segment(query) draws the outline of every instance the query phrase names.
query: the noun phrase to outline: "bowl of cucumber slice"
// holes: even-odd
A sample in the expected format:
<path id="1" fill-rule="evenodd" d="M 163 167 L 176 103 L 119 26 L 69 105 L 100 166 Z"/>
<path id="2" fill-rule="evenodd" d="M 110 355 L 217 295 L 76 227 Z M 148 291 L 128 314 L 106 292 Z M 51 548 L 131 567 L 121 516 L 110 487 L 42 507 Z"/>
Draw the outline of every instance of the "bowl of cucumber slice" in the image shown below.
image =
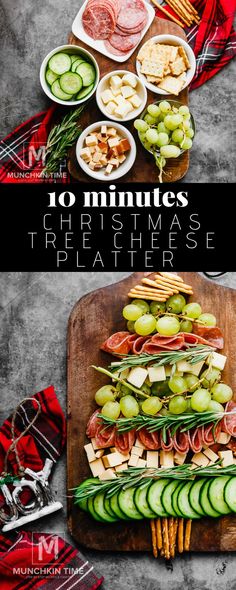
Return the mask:
<path id="1" fill-rule="evenodd" d="M 74 45 L 64 45 L 58 47 L 50 52 L 43 60 L 40 70 L 40 82 L 43 90 L 50 99 L 59 104 L 71 106 L 80 104 L 89 99 L 95 93 L 99 80 L 99 68 L 95 59 L 91 53 L 84 48 Z"/>

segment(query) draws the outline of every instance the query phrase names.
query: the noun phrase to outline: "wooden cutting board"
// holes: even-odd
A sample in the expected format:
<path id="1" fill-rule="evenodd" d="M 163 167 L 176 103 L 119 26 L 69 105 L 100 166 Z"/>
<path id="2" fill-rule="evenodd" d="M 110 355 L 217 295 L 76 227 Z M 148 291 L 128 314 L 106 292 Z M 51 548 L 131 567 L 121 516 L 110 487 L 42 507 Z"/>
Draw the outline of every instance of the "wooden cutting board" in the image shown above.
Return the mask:
<path id="1" fill-rule="evenodd" d="M 100 345 L 110 334 L 124 329 L 124 321 L 122 317 L 122 308 L 127 302 L 127 293 L 142 277 L 144 273 L 134 273 L 119 283 L 91 292 L 78 301 L 73 309 L 69 320 L 68 333 L 68 394 L 67 401 L 68 423 L 67 462 L 68 486 L 68 495 L 71 496 L 71 490 L 91 474 L 83 447 L 86 441 L 85 433 L 87 421 L 96 407 L 94 396 L 97 389 L 110 380 L 90 368 L 92 364 L 106 367 L 110 362 L 112 357 L 98 349 Z M 147 520 L 125 523 L 99 524 L 73 505 L 72 499 L 68 501 L 68 524 L 70 532 L 77 542 L 91 549 L 121 551 L 151 551 L 150 525 Z M 224 352 L 229 358 L 223 375 L 225 380 L 236 392 L 236 318 L 234 310 L 236 309 L 236 291 L 229 288 L 225 288 L 203 278 L 197 273 L 180 273 L 186 282 L 192 284 L 194 291 L 193 300 L 200 302 L 204 311 L 215 313 L 217 322 L 224 332 L 225 342 Z M 236 515 L 219 519 L 204 519 L 193 521 L 190 550 L 198 552 L 223 551 L 236 551 Z"/>
<path id="2" fill-rule="evenodd" d="M 154 159 L 142 146 L 139 139 L 136 131 L 133 126 L 133 120 L 125 124 L 135 138 L 137 149 L 137 156 L 133 167 L 121 180 L 125 182 L 158 182 L 158 170 L 155 164 Z M 121 69 L 125 69 L 136 73 L 136 58 L 139 48 L 137 48 L 127 62 L 121 63 L 112 60 L 93 49 L 92 52 L 99 65 L 101 77 L 111 71 Z M 163 182 L 175 182 L 184 177 L 187 172 L 189 165 L 189 152 L 185 152 L 179 158 L 168 160 L 163 177 Z M 166 20 L 155 17 L 153 22 L 143 39 L 141 44 L 145 43 L 148 39 L 158 34 L 171 34 L 176 35 L 186 40 L 186 36 L 183 30 L 176 24 Z M 95 97 L 93 97 L 82 115 L 80 120 L 83 129 L 95 121 L 103 120 L 104 116 L 100 111 L 97 106 Z M 74 145 L 70 152 L 68 163 L 68 169 L 73 178 L 78 181 L 91 182 L 96 182 L 96 180 L 86 175 L 79 166 L 76 158 L 75 147 Z M 184 89 L 177 98 L 173 95 L 169 95 L 169 99 L 177 99 L 183 104 L 188 104 L 188 89 Z M 86 45 L 71 33 L 68 42 L 90 50 L 91 48 Z M 166 98 L 166 96 L 158 95 L 147 90 L 148 94 L 148 103 Z"/>

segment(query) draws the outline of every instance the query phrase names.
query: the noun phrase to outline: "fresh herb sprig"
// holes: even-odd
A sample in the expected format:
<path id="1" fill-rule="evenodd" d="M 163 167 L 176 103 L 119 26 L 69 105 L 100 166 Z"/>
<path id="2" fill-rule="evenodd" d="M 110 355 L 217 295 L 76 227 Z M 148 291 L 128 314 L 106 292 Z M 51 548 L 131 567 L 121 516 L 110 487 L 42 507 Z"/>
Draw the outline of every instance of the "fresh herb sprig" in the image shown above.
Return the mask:
<path id="1" fill-rule="evenodd" d="M 100 492 L 106 492 L 107 497 L 110 497 L 117 493 L 122 489 L 126 489 L 130 487 L 138 487 L 143 485 L 147 485 L 153 481 L 160 478 L 165 478 L 181 480 L 190 480 L 196 476 L 212 477 L 227 476 L 236 476 L 236 465 L 231 465 L 227 467 L 223 467 L 219 469 L 220 460 L 213 465 L 208 467 L 197 467 L 193 472 L 191 464 L 184 464 L 180 466 L 165 469 L 163 468 L 130 468 L 124 472 L 118 473 L 116 478 L 114 479 L 98 482 L 96 479 L 96 484 L 90 483 L 83 487 L 76 487 L 74 493 L 74 502 L 78 503 L 91 497 Z"/>
<path id="2" fill-rule="evenodd" d="M 150 396 L 141 390 L 132 385 L 128 382 L 116 376 L 103 367 L 99 367 L 92 365 L 92 366 L 96 371 L 101 373 L 109 377 L 114 381 L 118 383 L 120 383 L 124 385 L 131 391 L 140 396 L 140 397 L 149 398 Z"/>
<path id="3" fill-rule="evenodd" d="M 58 171 L 59 167 L 61 161 L 66 158 L 68 151 L 78 138 L 81 133 L 81 128 L 78 124 L 78 120 L 84 108 L 84 105 L 80 105 L 77 109 L 69 111 L 64 117 L 61 122 L 53 127 L 48 136 L 45 159 L 46 164 L 40 176 L 46 176 Z"/>
<path id="4" fill-rule="evenodd" d="M 117 361 L 112 362 L 109 368 L 111 372 L 119 372 L 136 366 L 153 364 L 151 365 L 155 367 L 166 365 L 173 365 L 180 361 L 185 360 L 193 365 L 206 360 L 210 356 L 214 349 L 213 347 L 204 345 L 200 345 L 193 347 L 188 347 L 184 352 L 183 350 L 167 351 L 160 352 L 156 354 L 151 354 L 145 353 L 138 355 L 129 355 Z"/>

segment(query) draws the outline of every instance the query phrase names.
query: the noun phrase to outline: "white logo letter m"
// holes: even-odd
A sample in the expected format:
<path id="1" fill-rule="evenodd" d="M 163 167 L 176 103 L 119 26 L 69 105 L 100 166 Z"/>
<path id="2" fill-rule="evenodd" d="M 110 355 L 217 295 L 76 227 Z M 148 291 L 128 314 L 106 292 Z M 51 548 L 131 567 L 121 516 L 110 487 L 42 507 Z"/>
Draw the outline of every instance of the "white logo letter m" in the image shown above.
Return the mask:
<path id="1" fill-rule="evenodd" d="M 59 549 L 59 538 L 57 535 L 53 535 L 49 537 L 47 536 L 42 535 L 39 537 L 38 550 L 38 561 L 43 561 L 43 549 L 46 553 L 51 554 L 53 553 L 55 559 L 58 559 Z"/>

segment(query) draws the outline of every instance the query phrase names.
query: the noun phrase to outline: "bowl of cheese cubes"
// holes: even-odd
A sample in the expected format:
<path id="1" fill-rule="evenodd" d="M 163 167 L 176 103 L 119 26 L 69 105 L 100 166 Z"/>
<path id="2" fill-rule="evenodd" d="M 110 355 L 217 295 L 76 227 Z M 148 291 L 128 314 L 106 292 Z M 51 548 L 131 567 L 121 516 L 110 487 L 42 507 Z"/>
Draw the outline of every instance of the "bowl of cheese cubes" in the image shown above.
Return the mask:
<path id="1" fill-rule="evenodd" d="M 97 180 L 104 181 L 111 181 L 119 178 L 125 175 L 133 165 L 136 157 L 136 144 L 131 133 L 125 127 L 118 123 L 105 120 L 96 122 L 87 127 L 81 134 L 77 142 L 76 149 L 76 155 L 78 163 L 85 173 Z"/>
<path id="2" fill-rule="evenodd" d="M 128 121 L 137 117 L 144 110 L 147 100 L 147 92 L 144 84 L 137 75 L 126 70 L 117 70 L 107 74 L 100 80 L 97 88 L 96 95 L 97 104 L 102 113 L 106 116 L 115 121 Z"/>

